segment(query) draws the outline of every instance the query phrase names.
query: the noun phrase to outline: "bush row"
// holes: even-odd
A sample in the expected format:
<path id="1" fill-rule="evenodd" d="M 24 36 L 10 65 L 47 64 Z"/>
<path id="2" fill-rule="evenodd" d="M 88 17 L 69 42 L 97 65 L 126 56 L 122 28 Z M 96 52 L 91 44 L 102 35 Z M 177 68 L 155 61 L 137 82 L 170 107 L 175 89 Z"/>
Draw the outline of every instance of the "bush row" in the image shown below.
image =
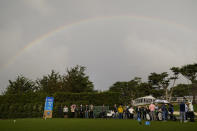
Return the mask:
<path id="1" fill-rule="evenodd" d="M 44 108 L 45 99 L 47 95 L 48 94 L 22 94 L 20 95 L 6 95 L 0 96 L 0 118 L 25 118 L 38 117 L 42 117 Z M 69 106 L 72 104 L 78 104 L 76 105 L 84 104 L 82 105 L 89 104 L 100 105 L 104 104 L 110 106 L 114 105 L 115 104 L 121 104 L 123 100 L 119 98 L 122 98 L 119 93 L 110 92 L 94 93 L 64 93 L 60 92 L 52 95 L 54 98 L 54 102 L 53 117 L 61 117 L 63 116 L 62 111 L 63 106 L 65 105 Z"/>

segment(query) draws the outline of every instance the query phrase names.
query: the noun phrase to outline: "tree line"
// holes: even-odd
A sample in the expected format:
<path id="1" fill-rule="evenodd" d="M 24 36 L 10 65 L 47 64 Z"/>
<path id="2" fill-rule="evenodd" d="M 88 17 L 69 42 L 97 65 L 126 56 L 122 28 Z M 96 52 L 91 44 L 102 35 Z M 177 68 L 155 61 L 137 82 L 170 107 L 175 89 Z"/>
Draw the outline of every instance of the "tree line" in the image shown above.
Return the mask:
<path id="1" fill-rule="evenodd" d="M 77 66 L 74 67 L 66 70 L 66 74 L 62 75 L 59 74 L 59 73 L 52 70 L 50 74 L 46 75 L 45 75 L 41 78 L 34 81 L 31 80 L 26 77 L 21 75 L 19 76 L 17 76 L 16 80 L 13 81 L 9 80 L 9 84 L 6 90 L 3 94 L 6 95 L 11 94 L 15 94 L 34 93 L 44 93 L 50 95 L 51 95 L 57 92 L 70 92 L 74 93 L 87 92 L 94 92 L 94 87 L 93 82 L 90 81 L 88 76 L 85 74 L 85 68 L 86 67 L 77 65 Z"/>
<path id="2" fill-rule="evenodd" d="M 195 99 L 197 92 L 197 65 L 195 62 L 194 64 L 190 64 L 179 67 L 174 67 L 170 68 L 171 74 L 171 75 L 167 72 L 158 73 L 154 72 L 149 74 L 147 82 L 143 82 L 142 83 L 141 78 L 137 77 L 129 81 L 123 82 L 117 82 L 110 87 L 109 90 L 110 91 L 120 92 L 124 95 L 129 98 L 134 98 L 143 96 L 151 94 L 156 97 L 157 97 L 171 101 L 172 97 L 175 96 L 187 96 L 192 95 L 193 97 L 193 101 L 195 104 Z M 177 81 L 181 76 L 185 77 L 191 83 L 183 84 L 176 84 Z"/>
<path id="3" fill-rule="evenodd" d="M 121 98 L 128 102 L 132 99 L 150 94 L 156 97 L 160 97 L 166 99 L 170 101 L 173 96 L 181 96 L 192 95 L 195 100 L 197 89 L 197 65 L 195 62 L 194 64 L 190 64 L 179 67 L 174 67 L 170 68 L 171 74 L 170 76 L 168 72 L 157 73 L 155 72 L 149 74 L 147 82 L 142 82 L 142 79 L 139 77 L 135 77 L 129 81 L 120 81 L 116 82 L 111 86 L 104 92 L 116 92 L 121 94 Z M 53 70 L 52 70 L 50 74 L 44 76 L 34 81 L 31 80 L 26 77 L 21 75 L 17 77 L 14 81 L 9 80 L 9 84 L 5 91 L 2 95 L 24 94 L 28 93 L 39 94 L 45 94 L 49 96 L 59 92 L 70 93 L 80 93 L 87 92 L 92 93 L 100 91 L 94 90 L 94 86 L 93 82 L 89 80 L 89 76 L 85 72 L 87 67 L 77 65 L 77 66 L 67 69 L 65 74 L 61 75 Z M 176 82 L 181 76 L 185 77 L 191 83 L 184 84 L 180 84 L 176 85 Z"/>

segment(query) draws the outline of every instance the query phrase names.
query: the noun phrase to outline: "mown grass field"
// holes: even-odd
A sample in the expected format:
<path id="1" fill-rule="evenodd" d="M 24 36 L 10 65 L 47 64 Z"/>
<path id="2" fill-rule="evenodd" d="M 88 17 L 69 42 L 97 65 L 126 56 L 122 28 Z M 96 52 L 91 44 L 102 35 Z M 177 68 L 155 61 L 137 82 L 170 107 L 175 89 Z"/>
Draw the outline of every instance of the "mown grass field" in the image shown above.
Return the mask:
<path id="1" fill-rule="evenodd" d="M 163 131 L 196 131 L 197 129 L 197 122 L 191 123 L 190 122 L 186 123 L 173 122 L 174 121 L 162 122 L 157 121 L 151 122 L 151 126 L 146 126 L 143 120 L 142 125 L 141 125 L 135 120 L 129 120 L 109 119 L 60 119 L 62 118 L 44 120 L 40 118 L 34 119 L 16 119 L 16 123 L 14 125 L 14 121 L 13 119 L 5 120 L 0 120 L 0 131 L 133 131 Z"/>

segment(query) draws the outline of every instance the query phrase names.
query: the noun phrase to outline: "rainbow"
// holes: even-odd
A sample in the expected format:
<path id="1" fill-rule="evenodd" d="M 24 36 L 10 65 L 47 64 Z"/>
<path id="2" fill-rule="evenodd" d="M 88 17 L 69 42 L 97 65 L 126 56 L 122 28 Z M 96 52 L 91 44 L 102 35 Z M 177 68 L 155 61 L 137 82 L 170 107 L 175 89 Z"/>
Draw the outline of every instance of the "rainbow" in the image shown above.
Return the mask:
<path id="1" fill-rule="evenodd" d="M 103 19 L 111 19 L 116 18 L 120 19 L 125 18 L 130 18 L 143 21 L 152 22 L 157 22 L 157 23 L 170 25 L 182 30 L 189 32 L 193 32 L 192 30 L 184 25 L 175 23 L 175 22 L 164 20 L 152 17 L 141 16 L 137 15 L 122 15 L 118 16 L 108 16 L 96 17 L 85 19 L 75 22 L 61 26 L 44 34 L 36 39 L 29 43 L 20 50 L 4 64 L 0 67 L 0 71 L 1 70 L 7 67 L 15 61 L 16 59 L 17 58 L 26 52 L 26 51 L 34 46 L 35 46 L 40 43 L 44 40 L 61 31 L 69 28 L 72 27 L 82 24 L 90 22 L 94 22 Z"/>

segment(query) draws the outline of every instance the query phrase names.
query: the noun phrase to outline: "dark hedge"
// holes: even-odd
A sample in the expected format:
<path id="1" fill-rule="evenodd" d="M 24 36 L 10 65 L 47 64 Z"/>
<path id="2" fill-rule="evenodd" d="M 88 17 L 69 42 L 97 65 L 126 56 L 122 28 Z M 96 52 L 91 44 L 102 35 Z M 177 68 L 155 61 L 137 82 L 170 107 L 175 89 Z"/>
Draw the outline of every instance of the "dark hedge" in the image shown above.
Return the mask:
<path id="1" fill-rule="evenodd" d="M 42 117 L 44 109 L 45 98 L 47 97 L 47 94 L 37 94 L 31 93 L 33 94 L 27 94 L 7 95 L 1 95 L 0 98 L 0 117 L 1 119 L 12 118 L 23 118 Z M 97 93 L 99 92 L 91 93 L 70 93 L 58 92 L 52 95 L 54 98 L 54 102 L 53 117 L 63 117 L 62 108 L 63 110 L 64 105 L 70 106 L 72 104 L 80 105 L 81 104 L 85 105 L 86 104 L 92 104 L 96 106 L 102 105 L 104 104 L 109 106 L 113 106 L 115 104 L 121 104 L 122 98 L 119 93 L 111 92 L 105 92 Z"/>

